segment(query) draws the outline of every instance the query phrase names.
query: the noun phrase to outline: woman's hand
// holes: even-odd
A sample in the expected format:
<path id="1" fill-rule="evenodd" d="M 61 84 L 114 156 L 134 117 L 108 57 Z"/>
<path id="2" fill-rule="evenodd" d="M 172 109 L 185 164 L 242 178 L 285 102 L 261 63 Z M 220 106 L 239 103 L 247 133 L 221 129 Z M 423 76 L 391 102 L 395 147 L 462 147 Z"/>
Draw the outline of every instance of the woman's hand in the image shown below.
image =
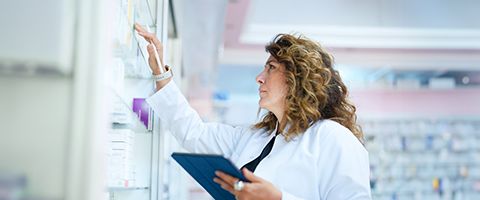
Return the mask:
<path id="1" fill-rule="evenodd" d="M 167 71 L 164 64 L 163 57 L 163 46 L 162 44 L 154 34 L 147 31 L 140 25 L 136 23 L 135 24 L 135 29 L 141 37 L 142 36 L 147 42 L 151 43 L 147 45 L 147 48 L 149 56 L 148 60 L 150 68 L 151 68 L 153 75 L 159 75 L 161 72 L 160 68 L 163 68 L 163 71 Z M 170 78 L 161 81 L 157 81 L 156 84 L 157 90 L 161 89 L 164 86 L 172 79 Z M 155 50 L 156 50 L 159 57 L 159 63 L 158 64 L 155 55 Z M 155 45 L 156 49 L 154 47 Z M 172 69 L 167 69 L 170 70 Z"/>
<path id="2" fill-rule="evenodd" d="M 213 181 L 220 184 L 222 188 L 228 191 L 234 195 L 236 199 L 243 200 L 280 200 L 282 196 L 281 191 L 275 188 L 275 186 L 269 182 L 255 175 L 247 169 L 245 168 L 242 170 L 245 177 L 251 182 L 249 183 L 245 182 L 242 190 L 238 191 L 234 190 L 233 186 L 238 180 L 238 179 L 222 172 L 218 171 L 216 173 L 217 177 Z"/>

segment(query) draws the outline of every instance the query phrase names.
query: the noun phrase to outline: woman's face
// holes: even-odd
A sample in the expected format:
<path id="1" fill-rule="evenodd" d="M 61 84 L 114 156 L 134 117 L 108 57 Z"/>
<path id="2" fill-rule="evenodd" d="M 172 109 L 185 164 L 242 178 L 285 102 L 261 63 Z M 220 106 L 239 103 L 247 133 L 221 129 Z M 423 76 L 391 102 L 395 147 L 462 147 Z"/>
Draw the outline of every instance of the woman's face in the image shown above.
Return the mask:
<path id="1" fill-rule="evenodd" d="M 257 74 L 256 80 L 259 85 L 259 97 L 260 95 L 259 105 L 260 107 L 268 110 L 276 114 L 283 113 L 285 105 L 285 101 L 287 92 L 286 80 L 285 75 L 285 65 L 278 62 L 274 57 L 270 55 L 266 63 L 262 72 L 258 76 Z"/>

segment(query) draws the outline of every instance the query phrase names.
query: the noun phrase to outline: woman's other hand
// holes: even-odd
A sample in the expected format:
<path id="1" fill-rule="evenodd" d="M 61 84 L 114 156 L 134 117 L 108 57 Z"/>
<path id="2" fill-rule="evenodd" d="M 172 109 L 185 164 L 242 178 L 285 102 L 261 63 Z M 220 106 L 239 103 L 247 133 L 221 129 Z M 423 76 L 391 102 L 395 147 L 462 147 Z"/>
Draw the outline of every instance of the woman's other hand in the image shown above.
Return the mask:
<path id="1" fill-rule="evenodd" d="M 238 180 L 238 178 L 233 177 L 229 175 L 219 171 L 216 172 L 217 177 L 213 181 L 220 184 L 222 188 L 228 191 L 234 195 L 236 199 L 243 200 L 280 200 L 283 194 L 271 183 L 255 175 L 247 169 L 245 168 L 242 170 L 244 175 L 251 183 L 244 182 L 244 188 L 240 191 L 234 190 L 233 186 Z"/>

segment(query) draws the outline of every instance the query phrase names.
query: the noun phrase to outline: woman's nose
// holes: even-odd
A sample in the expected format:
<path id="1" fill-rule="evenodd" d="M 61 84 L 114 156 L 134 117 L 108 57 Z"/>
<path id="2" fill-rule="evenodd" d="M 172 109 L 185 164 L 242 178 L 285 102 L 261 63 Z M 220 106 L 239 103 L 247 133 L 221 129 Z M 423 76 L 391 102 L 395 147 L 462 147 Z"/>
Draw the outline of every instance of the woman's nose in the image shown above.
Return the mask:
<path id="1" fill-rule="evenodd" d="M 263 77 L 263 72 L 262 72 L 256 76 L 256 82 L 261 85 L 262 84 L 266 83 L 265 82 L 264 75 Z"/>

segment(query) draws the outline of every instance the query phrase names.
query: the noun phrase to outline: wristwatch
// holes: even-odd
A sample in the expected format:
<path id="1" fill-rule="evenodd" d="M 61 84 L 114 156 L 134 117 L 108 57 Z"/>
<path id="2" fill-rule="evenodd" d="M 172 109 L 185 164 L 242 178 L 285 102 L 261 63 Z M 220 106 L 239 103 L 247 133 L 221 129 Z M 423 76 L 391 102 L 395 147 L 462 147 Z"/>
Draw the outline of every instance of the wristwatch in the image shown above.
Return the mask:
<path id="1" fill-rule="evenodd" d="M 168 65 L 165 65 L 165 66 L 167 70 L 166 72 L 156 75 L 152 75 L 152 79 L 156 81 L 156 82 L 164 80 L 169 78 L 173 76 L 172 71 Z"/>

